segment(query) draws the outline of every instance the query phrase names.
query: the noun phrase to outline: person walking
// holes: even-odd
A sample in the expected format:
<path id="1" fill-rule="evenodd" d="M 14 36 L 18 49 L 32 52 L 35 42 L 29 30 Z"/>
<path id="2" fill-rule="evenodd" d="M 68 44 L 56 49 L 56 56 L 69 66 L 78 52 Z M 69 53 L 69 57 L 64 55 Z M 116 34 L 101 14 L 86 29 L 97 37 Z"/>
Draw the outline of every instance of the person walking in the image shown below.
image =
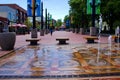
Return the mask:
<path id="1" fill-rule="evenodd" d="M 50 33 L 52 37 L 53 31 L 53 30 L 54 29 L 50 28 Z"/>

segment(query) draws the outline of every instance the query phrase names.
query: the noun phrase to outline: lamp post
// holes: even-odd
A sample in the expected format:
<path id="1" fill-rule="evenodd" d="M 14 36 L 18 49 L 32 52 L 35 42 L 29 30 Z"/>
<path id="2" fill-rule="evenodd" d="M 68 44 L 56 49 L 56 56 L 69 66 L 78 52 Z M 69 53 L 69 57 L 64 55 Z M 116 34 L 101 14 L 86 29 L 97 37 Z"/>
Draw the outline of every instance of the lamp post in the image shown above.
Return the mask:
<path id="1" fill-rule="evenodd" d="M 37 28 L 36 27 L 36 19 L 35 21 L 36 18 L 35 13 L 36 5 L 35 7 L 36 3 L 36 0 L 33 0 L 33 5 L 32 3 L 33 8 L 32 6 L 33 14 L 33 29 Z"/>
<path id="2" fill-rule="evenodd" d="M 81 20 L 82 24 L 80 28 L 80 34 L 84 34 L 84 12 L 82 8 L 82 14 L 81 18 L 83 18 Z"/>
<path id="3" fill-rule="evenodd" d="M 48 28 L 47 23 L 48 22 L 47 19 L 47 9 L 45 9 L 45 30 L 46 30 L 45 32 L 47 35 L 48 31 L 47 33 Z"/>
<path id="4" fill-rule="evenodd" d="M 43 27 L 44 24 L 42 23 L 44 23 L 43 18 L 43 2 L 41 2 L 41 28 L 40 35 L 43 36 L 44 36 L 44 32 Z"/>
<path id="5" fill-rule="evenodd" d="M 36 0 L 32 0 L 32 4 L 31 6 L 28 2 L 28 6 L 31 10 L 32 9 L 33 22 L 33 28 L 32 26 L 33 29 L 31 31 L 31 38 L 37 38 L 37 34 L 36 23 L 36 17 L 35 13 L 37 13 L 35 11 L 38 6 L 36 3 Z M 28 0 L 28 1 L 29 1 L 30 0 Z"/>
<path id="6" fill-rule="evenodd" d="M 50 14 L 48 12 L 48 21 L 47 19 L 48 23 L 48 30 L 50 27 L 50 17 L 49 19 Z"/>
<path id="7" fill-rule="evenodd" d="M 92 27 L 95 27 L 95 10 L 96 6 L 95 5 L 95 0 L 92 0 L 92 5 L 91 3 L 92 9 Z"/>
<path id="8" fill-rule="evenodd" d="M 100 5 L 100 0 L 98 0 L 96 3 L 96 0 L 90 0 L 90 5 L 92 9 L 92 27 L 90 29 L 90 35 L 96 35 L 95 20 L 96 10 L 96 7 Z"/>

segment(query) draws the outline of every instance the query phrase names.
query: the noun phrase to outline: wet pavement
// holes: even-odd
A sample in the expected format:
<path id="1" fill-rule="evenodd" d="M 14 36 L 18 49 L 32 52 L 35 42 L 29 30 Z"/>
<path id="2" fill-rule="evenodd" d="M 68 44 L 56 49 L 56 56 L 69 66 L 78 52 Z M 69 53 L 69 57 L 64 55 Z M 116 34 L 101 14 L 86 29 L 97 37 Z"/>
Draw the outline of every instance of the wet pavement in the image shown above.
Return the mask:
<path id="1" fill-rule="evenodd" d="M 87 44 L 85 39 L 83 37 L 87 35 L 83 35 L 77 34 L 70 32 L 65 32 L 57 31 L 56 33 L 55 31 L 51 37 L 50 34 L 48 34 L 44 36 L 39 36 L 39 37 L 41 40 L 37 46 L 31 46 L 30 47 L 29 42 L 25 42 L 25 39 L 30 37 L 30 35 L 24 35 L 26 36 L 21 35 L 17 36 L 16 44 L 15 46 L 15 50 L 11 51 L 0 51 L 1 52 L 7 53 L 7 55 L 0 58 L 0 80 L 3 79 L 18 79 L 22 78 L 23 79 L 27 79 L 29 78 L 34 79 L 39 78 L 40 80 L 44 79 L 51 80 L 61 80 L 59 79 L 68 80 L 66 79 L 71 80 L 71 79 L 75 80 L 75 79 L 76 78 L 80 78 L 86 80 L 92 79 L 93 80 L 98 80 L 99 78 L 103 78 L 103 80 L 105 80 L 105 77 L 107 77 L 106 80 L 108 79 L 113 80 L 119 80 L 120 78 L 116 78 L 120 76 L 120 49 L 118 49 L 118 44 L 114 43 L 113 42 L 112 47 L 111 51 L 110 48 L 108 44 L 106 44 L 107 42 L 107 37 L 102 37 L 101 40 L 100 48 L 98 49 L 98 45 L 97 43 L 93 44 Z M 67 42 L 70 44 L 66 45 L 58 45 L 56 40 L 56 37 L 68 37 L 71 39 Z M 98 56 L 98 51 L 99 49 L 99 54 Z M 111 78 L 111 79 L 109 78 L 110 76 Z M 80 79 L 76 79 L 77 80 L 79 80 Z"/>
<path id="2" fill-rule="evenodd" d="M 70 32 L 62 31 L 57 31 L 53 32 L 53 33 L 52 37 L 50 34 L 45 34 L 44 36 L 40 36 L 40 32 L 38 32 L 38 38 L 42 39 L 38 42 L 41 46 L 41 44 L 46 44 L 55 45 L 59 42 L 57 40 L 56 42 L 56 37 L 68 37 L 69 39 L 69 41 L 66 41 L 70 44 L 77 44 L 86 43 L 87 41 L 82 37 L 87 36 L 89 35 L 83 35 Z M 31 43 L 27 42 L 26 43 L 26 39 L 31 38 L 31 34 L 27 34 L 25 35 L 17 35 L 16 38 L 15 49 L 22 47 L 26 45 L 29 45 Z M 12 51 L 2 51 L 0 48 L 0 57 L 5 55 L 10 52 Z M 107 43 L 108 39 L 107 41 L 107 37 L 101 37 L 101 43 Z"/>
<path id="3" fill-rule="evenodd" d="M 25 46 L 13 52 L 7 56 L 1 58 L 0 61 L 0 77 L 3 78 L 85 78 L 94 77 L 113 76 L 120 76 L 120 50 L 117 50 L 117 45 L 111 46 L 115 48 L 112 49 L 111 55 L 109 55 L 105 54 L 109 52 L 109 49 L 106 44 L 100 45 L 104 47 L 105 48 L 101 48 L 99 60 L 99 62 L 97 62 L 98 55 L 97 54 L 98 52 L 96 46 L 97 46 L 96 44 L 90 45 L 85 44 L 87 45 L 65 45 L 63 46 L 57 45 L 50 46 L 52 45 L 45 45 L 39 46 L 41 45 L 35 46 Z"/>

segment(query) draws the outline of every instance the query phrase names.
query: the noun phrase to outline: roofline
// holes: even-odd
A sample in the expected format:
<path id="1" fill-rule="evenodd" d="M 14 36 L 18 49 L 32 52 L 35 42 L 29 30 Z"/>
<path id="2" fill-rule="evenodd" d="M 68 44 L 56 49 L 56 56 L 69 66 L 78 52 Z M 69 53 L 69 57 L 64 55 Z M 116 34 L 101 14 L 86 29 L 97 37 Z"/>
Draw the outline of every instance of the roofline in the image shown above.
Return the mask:
<path id="1" fill-rule="evenodd" d="M 14 9 L 18 9 L 24 12 L 25 13 L 27 13 L 27 11 L 18 5 L 16 4 L 0 4 L 0 6 L 8 6 Z"/>
<path id="2" fill-rule="evenodd" d="M 4 17 L 1 17 L 0 15 L 0 21 L 8 21 L 8 19 Z"/>

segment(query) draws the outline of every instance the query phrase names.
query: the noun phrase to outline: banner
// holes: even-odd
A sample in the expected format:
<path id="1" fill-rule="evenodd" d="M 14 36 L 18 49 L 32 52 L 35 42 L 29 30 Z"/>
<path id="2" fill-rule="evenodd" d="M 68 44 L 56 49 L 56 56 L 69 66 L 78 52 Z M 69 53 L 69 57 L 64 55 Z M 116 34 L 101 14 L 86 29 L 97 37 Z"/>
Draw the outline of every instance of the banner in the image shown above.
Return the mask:
<path id="1" fill-rule="evenodd" d="M 36 12 L 36 16 L 39 17 L 41 16 L 41 0 L 36 0 L 36 6 L 37 4 Z"/>
<path id="2" fill-rule="evenodd" d="M 95 4 L 96 6 L 95 10 L 95 14 L 100 14 L 100 2 L 101 4 L 100 0 L 95 0 Z M 91 7 L 90 2 L 92 4 L 92 0 L 87 0 L 87 14 L 92 14 L 92 6 Z"/>
<path id="3" fill-rule="evenodd" d="M 66 20 L 66 26 L 69 27 L 70 25 L 70 20 Z"/>
<path id="4" fill-rule="evenodd" d="M 28 17 L 32 17 L 33 15 L 33 11 L 34 7 L 33 7 L 35 0 L 27 0 L 27 15 Z M 40 15 L 41 17 L 41 0 L 36 0 L 35 8 L 36 6 L 35 12 L 35 16 L 39 17 Z"/>
<path id="5" fill-rule="evenodd" d="M 87 14 L 92 14 L 92 8 L 90 4 L 90 2 L 93 0 L 87 0 Z"/>
<path id="6" fill-rule="evenodd" d="M 52 20 L 52 15 L 50 15 L 50 20 Z"/>

